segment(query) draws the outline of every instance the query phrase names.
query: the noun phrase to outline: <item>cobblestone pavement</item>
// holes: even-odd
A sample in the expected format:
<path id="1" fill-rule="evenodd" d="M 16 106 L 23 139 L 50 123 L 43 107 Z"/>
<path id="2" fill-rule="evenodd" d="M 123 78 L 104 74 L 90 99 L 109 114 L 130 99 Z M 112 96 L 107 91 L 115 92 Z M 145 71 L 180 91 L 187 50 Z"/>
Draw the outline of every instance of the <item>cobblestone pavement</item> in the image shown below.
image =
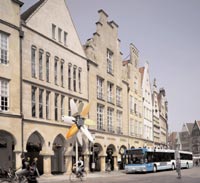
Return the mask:
<path id="1" fill-rule="evenodd" d="M 177 172 L 175 171 L 163 171 L 155 173 L 137 174 L 126 174 L 122 171 L 118 171 L 109 173 L 89 173 L 87 179 L 87 183 L 116 183 L 134 183 L 132 182 L 139 183 L 200 183 L 200 167 L 192 167 L 194 168 L 181 170 L 182 177 L 179 180 L 177 177 Z M 45 177 L 46 176 L 41 176 L 38 180 L 39 183 L 65 183 L 69 182 L 69 176 L 65 175 L 53 175 L 55 176 L 51 176 Z"/>

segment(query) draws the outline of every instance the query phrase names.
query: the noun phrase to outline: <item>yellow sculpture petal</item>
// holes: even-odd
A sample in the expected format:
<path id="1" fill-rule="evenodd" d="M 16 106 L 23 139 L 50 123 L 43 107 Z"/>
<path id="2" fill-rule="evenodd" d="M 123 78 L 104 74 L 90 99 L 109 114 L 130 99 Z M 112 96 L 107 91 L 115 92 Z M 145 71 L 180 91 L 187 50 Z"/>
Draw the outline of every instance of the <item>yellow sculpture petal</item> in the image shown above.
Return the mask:
<path id="1" fill-rule="evenodd" d="M 78 128 L 76 124 L 73 124 L 69 130 L 66 135 L 67 140 L 68 139 L 77 133 L 79 129 Z"/>
<path id="2" fill-rule="evenodd" d="M 88 125 L 91 126 L 89 125 L 94 126 L 96 125 L 96 122 L 90 119 L 85 119 L 85 125 Z"/>
<path id="3" fill-rule="evenodd" d="M 90 108 L 90 104 L 88 103 L 84 108 L 82 112 L 81 111 L 81 116 L 83 117 L 87 117 L 86 116 L 88 113 Z"/>

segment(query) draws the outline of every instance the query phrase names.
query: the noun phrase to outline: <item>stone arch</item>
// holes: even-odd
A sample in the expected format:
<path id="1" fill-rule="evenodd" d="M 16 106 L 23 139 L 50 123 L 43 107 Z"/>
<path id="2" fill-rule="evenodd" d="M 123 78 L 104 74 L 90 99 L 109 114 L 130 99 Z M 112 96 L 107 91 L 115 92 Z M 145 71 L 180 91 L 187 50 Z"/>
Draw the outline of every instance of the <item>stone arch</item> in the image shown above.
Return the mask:
<path id="1" fill-rule="evenodd" d="M 2 167 L 4 169 L 8 169 L 10 167 L 15 168 L 15 164 L 16 160 L 15 161 L 15 156 L 14 149 L 15 151 L 16 140 L 14 136 L 9 132 L 2 130 L 0 130 L 0 150 L 1 154 L 0 159 L 0 167 Z"/>
<path id="2" fill-rule="evenodd" d="M 58 173 L 62 173 L 65 172 L 65 163 L 64 156 L 66 149 L 66 141 L 62 134 L 60 134 L 56 136 L 53 142 L 52 151 L 53 149 L 54 154 L 51 158 L 51 172 L 54 174 Z"/>
<path id="3" fill-rule="evenodd" d="M 91 171 L 100 171 L 101 169 L 101 165 L 100 158 L 103 154 L 103 149 L 102 145 L 98 143 L 94 143 L 91 148 L 90 163 L 89 162 L 90 166 L 91 167 L 89 167 Z"/>
<path id="4" fill-rule="evenodd" d="M 26 157 L 30 157 L 31 161 L 36 157 L 38 158 L 38 171 L 39 169 L 40 174 L 43 174 L 43 156 L 39 154 L 42 150 L 45 143 L 45 141 L 41 134 L 37 131 L 34 131 L 28 138 L 26 145 L 26 151 L 25 155 Z"/>
<path id="5" fill-rule="evenodd" d="M 111 170 L 114 170 L 115 166 L 114 168 L 114 163 L 115 159 L 113 158 L 116 158 L 117 154 L 116 147 L 112 144 L 111 144 L 107 147 L 106 152 L 106 160 L 105 158 L 106 165 L 109 161 L 111 165 Z"/>
<path id="6" fill-rule="evenodd" d="M 119 169 L 124 169 L 124 168 L 126 161 L 125 156 L 125 152 L 127 148 L 125 145 L 121 145 L 121 147 L 119 149 L 119 157 L 118 161 Z"/>

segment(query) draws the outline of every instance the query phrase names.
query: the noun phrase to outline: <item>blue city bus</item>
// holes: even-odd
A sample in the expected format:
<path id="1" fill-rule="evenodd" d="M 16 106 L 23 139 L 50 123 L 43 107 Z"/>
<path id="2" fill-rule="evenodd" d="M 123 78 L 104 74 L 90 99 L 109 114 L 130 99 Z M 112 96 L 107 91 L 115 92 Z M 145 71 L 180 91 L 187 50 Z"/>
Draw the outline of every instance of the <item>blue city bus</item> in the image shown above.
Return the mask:
<path id="1" fill-rule="evenodd" d="M 182 168 L 189 168 L 193 166 L 192 156 L 192 152 L 182 151 L 178 151 L 177 155 L 177 151 L 168 149 L 159 149 L 139 148 L 134 148 L 132 149 L 127 149 L 125 152 L 125 157 L 126 161 L 125 168 L 126 173 L 143 172 L 155 172 L 159 170 L 165 170 L 170 169 L 174 170 L 176 167 L 176 157 L 180 157 L 181 167 Z"/>

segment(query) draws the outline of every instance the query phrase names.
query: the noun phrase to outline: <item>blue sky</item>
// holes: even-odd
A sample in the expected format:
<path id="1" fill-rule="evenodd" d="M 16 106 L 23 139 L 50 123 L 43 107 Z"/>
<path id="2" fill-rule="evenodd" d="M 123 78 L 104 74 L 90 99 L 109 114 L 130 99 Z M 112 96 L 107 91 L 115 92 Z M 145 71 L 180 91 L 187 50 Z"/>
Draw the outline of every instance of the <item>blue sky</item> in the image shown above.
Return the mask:
<path id="1" fill-rule="evenodd" d="M 168 122 L 170 131 L 180 131 L 183 123 L 193 122 L 200 119 L 199 107 L 200 95 L 200 67 L 200 0 L 111 0 L 86 0 L 82 1 L 78 0 L 66 0 L 70 12 L 78 34 L 83 45 L 89 37 L 90 39 L 96 30 L 96 23 L 98 20 L 98 10 L 103 9 L 109 16 L 109 21 L 114 20 L 119 26 L 118 32 L 121 43 L 121 50 L 125 59 L 129 54 L 129 44 L 132 43 L 139 49 L 140 66 L 144 65 L 145 61 L 148 61 L 150 66 L 150 77 L 152 82 L 154 78 L 156 78 L 158 87 L 164 87 L 166 91 L 166 95 L 168 100 L 168 114 L 169 120 Z M 25 3 L 22 10 L 23 11 L 38 0 L 21 0 Z"/>

